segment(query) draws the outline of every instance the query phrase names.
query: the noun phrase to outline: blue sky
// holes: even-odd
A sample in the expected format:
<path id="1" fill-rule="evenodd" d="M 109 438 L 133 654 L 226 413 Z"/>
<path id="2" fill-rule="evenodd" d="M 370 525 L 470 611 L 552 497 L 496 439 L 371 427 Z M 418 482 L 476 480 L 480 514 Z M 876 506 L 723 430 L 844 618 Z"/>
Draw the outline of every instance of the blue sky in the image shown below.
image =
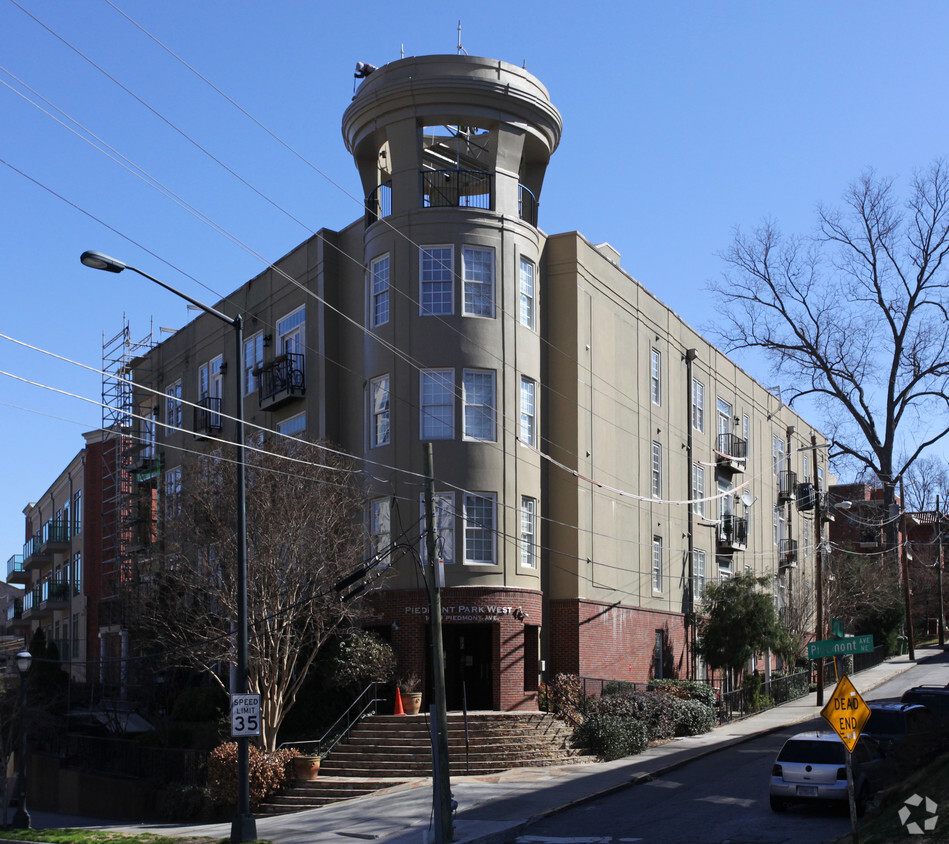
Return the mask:
<path id="1" fill-rule="evenodd" d="M 578 230 L 593 242 L 608 241 L 622 253 L 622 266 L 690 323 L 702 327 L 715 317 L 704 286 L 723 269 L 717 254 L 727 246 L 734 226 L 750 227 L 770 215 L 788 232 L 810 231 L 817 202 L 833 203 L 867 165 L 903 185 L 914 171 L 946 153 L 949 123 L 945 107 L 947 4 L 934 2 L 547 3 L 506 2 L 393 4 L 196 0 L 0 0 L 0 109 L 0 236 L 3 244 L 1 333 L 98 369 L 104 337 L 118 333 L 127 315 L 134 338 L 179 327 L 190 318 L 184 303 L 137 276 L 96 273 L 79 265 L 80 252 L 97 248 L 212 303 L 281 255 L 321 227 L 342 228 L 360 214 L 357 172 L 341 141 L 340 119 L 353 94 L 355 61 L 383 64 L 405 55 L 456 53 L 459 19 L 464 50 L 525 66 L 546 85 L 565 122 L 562 141 L 547 172 L 539 223 L 548 232 Z M 40 496 L 82 444 L 81 433 L 101 424 L 99 407 L 2 375 L 0 403 L 0 560 L 22 550 L 24 504 Z M 102 379 L 93 373 L 0 339 L 0 371 L 99 401 Z M 246 246 L 237 245 L 49 117 L 45 98 Z M 122 15 L 119 9 L 219 88 L 306 160 L 291 154 Z M 747 359 L 745 366 L 768 386 L 775 381 L 757 361 Z M 259 191 L 259 195 L 196 147 L 195 142 Z"/>

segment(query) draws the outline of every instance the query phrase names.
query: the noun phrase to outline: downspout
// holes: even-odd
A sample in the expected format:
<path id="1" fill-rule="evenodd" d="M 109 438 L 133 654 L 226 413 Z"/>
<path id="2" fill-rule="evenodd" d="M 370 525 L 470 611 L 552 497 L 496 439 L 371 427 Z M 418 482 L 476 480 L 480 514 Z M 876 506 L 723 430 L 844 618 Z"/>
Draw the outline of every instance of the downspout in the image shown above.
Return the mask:
<path id="1" fill-rule="evenodd" d="M 686 587 L 688 597 L 687 602 L 686 635 L 688 654 L 688 679 L 696 679 L 697 670 L 695 649 L 696 643 L 696 626 L 694 584 L 694 518 L 692 501 L 693 495 L 693 429 L 691 415 L 691 397 L 693 370 L 693 363 L 697 355 L 697 349 L 687 349 L 685 356 L 687 370 L 685 407 L 687 416 L 686 424 L 687 436 L 686 450 L 687 454 L 687 500 L 691 503 L 687 504 L 687 565 L 688 579 Z"/>

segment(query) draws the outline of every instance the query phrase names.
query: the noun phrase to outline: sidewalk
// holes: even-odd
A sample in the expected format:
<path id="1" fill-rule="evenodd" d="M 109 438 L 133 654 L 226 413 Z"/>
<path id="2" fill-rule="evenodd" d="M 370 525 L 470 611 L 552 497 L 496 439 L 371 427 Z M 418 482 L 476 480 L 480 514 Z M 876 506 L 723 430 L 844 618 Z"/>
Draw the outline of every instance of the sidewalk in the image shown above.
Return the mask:
<path id="1" fill-rule="evenodd" d="M 807 696 L 737 722 L 725 724 L 704 735 L 674 739 L 635 756 L 604 763 L 538 768 L 517 768 L 493 775 L 475 776 L 452 775 L 452 792 L 458 804 L 454 826 L 456 843 L 463 844 L 500 844 L 513 841 L 519 830 L 531 822 L 651 777 L 663 775 L 691 760 L 750 739 L 819 716 L 815 692 Z M 257 835 L 278 844 L 308 844 L 352 840 L 374 841 L 383 844 L 427 844 L 433 839 L 429 830 L 432 808 L 432 780 L 424 778 L 383 792 L 299 813 L 258 819 Z M 34 828 L 107 826 L 115 830 L 162 833 L 167 835 L 224 838 L 230 835 L 230 824 L 124 826 L 102 821 L 31 812 Z M 915 663 L 901 655 L 852 677 L 861 695 L 927 658 L 943 652 L 940 648 L 917 648 Z"/>

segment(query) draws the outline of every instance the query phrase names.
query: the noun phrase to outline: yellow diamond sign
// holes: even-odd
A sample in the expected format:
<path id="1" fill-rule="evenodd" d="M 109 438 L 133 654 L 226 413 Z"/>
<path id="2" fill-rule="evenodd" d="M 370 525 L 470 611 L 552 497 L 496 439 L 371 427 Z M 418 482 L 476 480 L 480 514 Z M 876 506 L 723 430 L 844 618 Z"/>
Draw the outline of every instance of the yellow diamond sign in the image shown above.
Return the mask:
<path id="1" fill-rule="evenodd" d="M 846 674 L 841 678 L 827 703 L 821 711 L 822 716 L 839 736 L 849 751 L 852 753 L 862 730 L 870 715 L 870 710 Z"/>

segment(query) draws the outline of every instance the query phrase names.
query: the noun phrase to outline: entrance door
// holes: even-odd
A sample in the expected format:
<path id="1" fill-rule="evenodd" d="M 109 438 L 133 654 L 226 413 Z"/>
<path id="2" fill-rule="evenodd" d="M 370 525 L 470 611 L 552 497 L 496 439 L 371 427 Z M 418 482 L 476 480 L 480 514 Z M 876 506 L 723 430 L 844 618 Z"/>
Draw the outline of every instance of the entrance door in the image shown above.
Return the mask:
<path id="1" fill-rule="evenodd" d="M 492 659 L 493 655 L 492 624 L 446 624 L 442 629 L 445 659 L 446 697 L 448 710 L 461 710 L 466 702 L 468 710 L 489 710 L 494 708 Z"/>

